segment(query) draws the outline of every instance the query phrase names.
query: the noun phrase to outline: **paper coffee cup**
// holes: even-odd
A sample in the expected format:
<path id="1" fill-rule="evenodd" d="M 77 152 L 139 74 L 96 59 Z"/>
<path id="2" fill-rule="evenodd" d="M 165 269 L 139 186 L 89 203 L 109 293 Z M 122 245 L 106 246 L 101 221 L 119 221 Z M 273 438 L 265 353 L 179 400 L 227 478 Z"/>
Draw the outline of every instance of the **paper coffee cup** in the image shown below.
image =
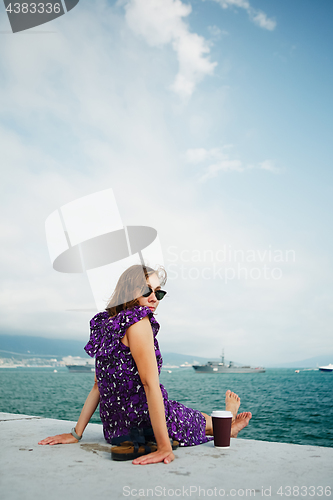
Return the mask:
<path id="1" fill-rule="evenodd" d="M 212 419 L 214 439 L 214 446 L 217 448 L 230 448 L 230 437 L 232 420 L 233 414 L 229 411 L 213 411 L 211 415 Z"/>

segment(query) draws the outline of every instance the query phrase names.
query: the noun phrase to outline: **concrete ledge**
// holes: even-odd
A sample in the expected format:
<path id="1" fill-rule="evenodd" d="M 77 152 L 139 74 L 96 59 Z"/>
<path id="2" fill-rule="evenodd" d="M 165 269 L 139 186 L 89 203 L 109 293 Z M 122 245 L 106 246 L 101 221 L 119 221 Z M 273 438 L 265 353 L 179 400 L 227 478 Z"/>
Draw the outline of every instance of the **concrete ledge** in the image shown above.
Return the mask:
<path id="1" fill-rule="evenodd" d="M 30 416 L 0 413 L 1 451 L 1 497 L 6 500 L 79 500 L 131 498 L 168 498 L 172 496 L 184 498 L 222 497 L 245 498 L 296 498 L 325 498 L 332 497 L 332 480 L 333 448 L 305 446 L 240 439 L 232 439 L 230 450 L 218 451 L 209 443 L 194 447 L 175 450 L 176 460 L 169 465 L 159 464 L 144 466 L 135 466 L 128 462 L 115 462 L 110 459 L 110 446 L 104 441 L 101 424 L 89 424 L 81 443 L 71 445 L 39 446 L 38 441 L 48 436 L 69 431 L 76 423 Z M 325 494 L 325 487 L 331 487 L 331 496 L 328 489 Z"/>

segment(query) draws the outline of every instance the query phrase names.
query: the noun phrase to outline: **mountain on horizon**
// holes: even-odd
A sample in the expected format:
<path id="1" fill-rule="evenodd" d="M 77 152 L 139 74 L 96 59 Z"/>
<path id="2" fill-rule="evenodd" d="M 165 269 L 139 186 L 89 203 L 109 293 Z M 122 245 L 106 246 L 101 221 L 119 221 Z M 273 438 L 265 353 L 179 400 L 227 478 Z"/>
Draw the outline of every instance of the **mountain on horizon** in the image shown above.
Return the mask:
<path id="1" fill-rule="evenodd" d="M 271 365 L 272 368 L 276 367 L 277 368 L 315 368 L 319 366 L 323 366 L 327 365 L 331 363 L 333 364 L 333 354 L 324 354 L 326 355 L 321 355 L 303 360 L 296 361 L 287 363 L 282 363 Z"/>
<path id="2" fill-rule="evenodd" d="M 55 357 L 53 358 L 64 357 L 69 355 L 73 356 L 90 357 L 84 352 L 85 341 L 72 340 L 66 339 L 56 339 L 41 337 L 17 335 L 4 335 L 0 334 L 0 357 L 6 358 L 29 357 Z"/>
<path id="3" fill-rule="evenodd" d="M 52 357 L 59 358 L 67 356 L 71 356 L 90 357 L 85 353 L 84 348 L 86 341 L 82 340 L 58 339 L 32 336 L 0 334 L 0 357 L 6 358 L 31 357 Z M 333 355 L 327 354 L 293 362 L 270 364 L 262 364 L 267 368 L 315 368 L 318 366 L 326 365 L 333 362 Z M 179 366 L 186 362 L 190 364 L 196 362 L 200 364 L 204 364 L 208 361 L 220 361 L 220 358 L 207 358 L 194 355 L 169 352 L 163 352 L 162 356 L 165 365 L 174 365 Z M 243 363 L 235 361 L 235 365 Z"/>

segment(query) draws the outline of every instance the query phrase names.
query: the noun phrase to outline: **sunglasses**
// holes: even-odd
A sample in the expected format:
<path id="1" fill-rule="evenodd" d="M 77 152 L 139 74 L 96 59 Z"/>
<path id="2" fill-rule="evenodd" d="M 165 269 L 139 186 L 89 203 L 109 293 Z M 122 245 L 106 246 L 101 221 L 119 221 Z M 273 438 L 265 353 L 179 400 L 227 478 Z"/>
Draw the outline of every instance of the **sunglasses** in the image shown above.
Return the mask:
<path id="1" fill-rule="evenodd" d="M 159 301 L 163 299 L 163 298 L 167 293 L 166 291 L 162 290 L 154 290 L 149 286 L 148 285 L 148 290 L 144 293 L 141 295 L 146 298 L 147 298 L 153 293 L 155 293 L 156 299 Z"/>

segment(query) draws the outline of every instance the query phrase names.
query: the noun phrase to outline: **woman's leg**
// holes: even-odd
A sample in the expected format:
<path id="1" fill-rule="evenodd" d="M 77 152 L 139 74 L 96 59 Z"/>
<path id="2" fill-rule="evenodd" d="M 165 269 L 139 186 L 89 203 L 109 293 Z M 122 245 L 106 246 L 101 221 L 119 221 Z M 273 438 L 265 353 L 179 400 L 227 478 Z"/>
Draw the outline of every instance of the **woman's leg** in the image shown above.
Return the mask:
<path id="1" fill-rule="evenodd" d="M 243 413 L 238 416 L 240 418 L 237 418 L 237 414 L 240 404 L 240 399 L 238 395 L 234 393 L 229 390 L 226 390 L 225 405 L 226 411 L 230 411 L 233 415 L 232 423 L 231 436 L 236 437 L 239 431 L 247 425 L 252 415 L 249 413 Z M 209 436 L 213 436 L 212 418 L 208 415 L 203 412 L 201 412 L 205 418 L 206 422 L 206 426 L 205 433 Z"/>
<path id="2" fill-rule="evenodd" d="M 231 437 L 236 438 L 239 432 L 248 425 L 249 421 L 250 420 L 252 416 L 251 412 L 244 412 L 239 414 L 238 414 L 235 419 L 232 423 L 231 430 Z M 213 436 L 213 433 L 212 418 L 206 414 L 202 412 L 201 412 L 204 417 L 205 417 L 206 421 L 206 427 L 205 431 L 206 435 L 211 436 Z"/>
<path id="3" fill-rule="evenodd" d="M 238 395 L 234 393 L 227 389 L 226 394 L 225 401 L 225 405 L 226 411 L 230 411 L 233 415 L 232 421 L 234 422 L 240 405 L 240 399 Z"/>
<path id="4" fill-rule="evenodd" d="M 210 436 L 214 436 L 213 435 L 212 418 L 208 415 L 202 412 L 201 412 L 204 417 L 205 417 L 206 423 L 206 427 L 205 431 L 206 435 Z"/>

